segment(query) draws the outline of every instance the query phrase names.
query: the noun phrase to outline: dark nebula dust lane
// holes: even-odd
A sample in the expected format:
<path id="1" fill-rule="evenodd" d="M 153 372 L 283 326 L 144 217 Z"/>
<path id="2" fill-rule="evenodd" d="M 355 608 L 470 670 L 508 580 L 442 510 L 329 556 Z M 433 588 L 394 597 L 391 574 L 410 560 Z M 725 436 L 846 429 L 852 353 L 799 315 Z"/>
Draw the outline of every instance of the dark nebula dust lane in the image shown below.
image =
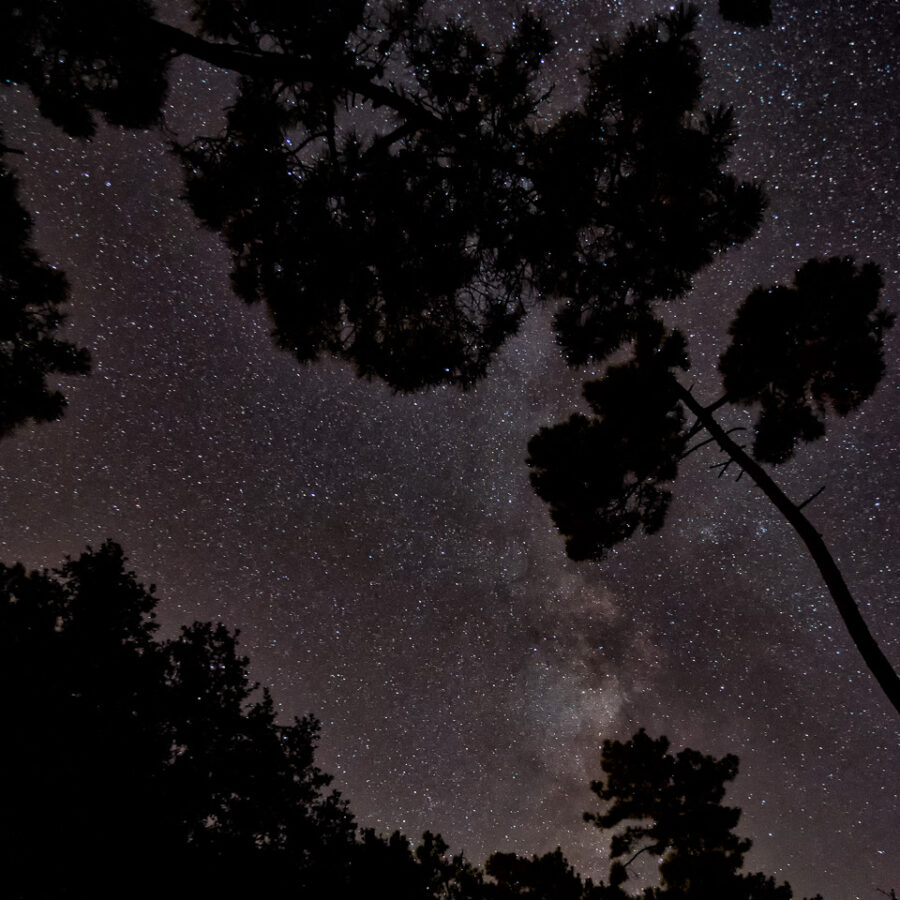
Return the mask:
<path id="1" fill-rule="evenodd" d="M 12 159 L 43 257 L 65 271 L 73 287 L 65 336 L 91 349 L 93 376 L 64 381 L 70 408 L 59 423 L 27 428 L 0 443 L 0 558 L 42 568 L 110 537 L 121 543 L 141 581 L 158 585 L 160 622 L 167 633 L 195 620 L 218 619 L 238 629 L 255 678 L 269 685 L 285 717 L 313 712 L 324 723 L 319 757 L 363 824 L 414 835 L 431 828 L 478 863 L 491 851 L 543 852 L 559 845 L 584 875 L 603 872 L 596 830 L 583 822 L 604 738 L 628 738 L 639 726 L 710 754 L 738 753 L 742 769 L 728 799 L 745 810 L 739 831 L 755 841 L 747 865 L 790 881 L 797 896 L 876 899 L 878 890 L 900 889 L 900 732 L 896 715 L 865 669 L 799 540 L 746 479 L 716 478 L 714 452 L 694 453 L 685 465 L 665 530 L 621 545 L 603 564 L 570 562 L 544 505 L 531 490 L 525 459 L 529 436 L 581 408 L 582 372 L 567 370 L 553 341 L 547 309 L 533 315 L 476 387 L 397 394 L 333 361 L 302 366 L 272 345 L 265 311 L 242 304 L 230 290 L 228 253 L 181 201 L 182 176 L 162 134 L 101 129 L 90 143 L 71 140 L 40 118 L 24 88 L 0 90 L 3 139 L 26 152 Z M 811 256 L 851 255 L 883 266 L 885 300 L 898 295 L 900 101 L 894 0 L 775 0 L 774 24 L 757 32 L 730 28 L 704 3 L 698 36 L 708 73 L 707 103 L 733 103 L 740 124 L 732 170 L 765 183 L 770 202 L 761 231 L 741 248 L 722 255 L 671 314 L 690 339 L 696 393 L 712 399 L 719 389 L 716 365 L 733 309 L 756 285 L 786 281 Z M 776 474 L 793 498 L 827 488 L 807 510 L 835 555 L 885 653 L 900 665 L 900 601 L 898 597 L 900 328 L 887 336 L 887 372 L 875 396 Z M 661 8 L 636 1 L 528 3 L 557 31 L 555 104 L 576 95 L 576 70 L 595 37 Z M 166 115 L 179 134 L 215 129 L 229 94 L 229 80 L 209 66 L 177 63 Z M 501 34 L 516 14 L 511 3 L 475 3 L 441 7 Z M 173 2 L 163 12 L 173 21 L 184 12 Z"/>

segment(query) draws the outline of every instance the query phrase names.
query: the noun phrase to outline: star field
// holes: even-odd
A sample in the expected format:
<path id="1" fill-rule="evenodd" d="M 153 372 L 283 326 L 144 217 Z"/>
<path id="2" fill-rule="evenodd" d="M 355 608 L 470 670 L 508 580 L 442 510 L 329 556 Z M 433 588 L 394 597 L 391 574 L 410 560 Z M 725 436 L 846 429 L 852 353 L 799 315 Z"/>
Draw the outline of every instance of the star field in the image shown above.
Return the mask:
<path id="1" fill-rule="evenodd" d="M 567 370 L 552 342 L 547 309 L 536 312 L 478 385 L 464 393 L 448 388 L 400 396 L 332 361 L 302 366 L 272 345 L 264 310 L 244 306 L 229 290 L 227 253 L 181 201 L 181 174 L 161 134 L 101 130 L 92 142 L 70 140 L 39 117 L 25 91 L 6 86 L 0 94 L 4 141 L 26 153 L 13 159 L 43 257 L 65 271 L 73 287 L 65 336 L 92 350 L 93 375 L 64 382 L 70 406 L 62 422 L 25 429 L 0 444 L 0 558 L 41 568 L 110 537 L 121 543 L 141 580 L 156 583 L 165 633 L 198 619 L 219 619 L 238 629 L 256 679 L 270 686 L 285 717 L 314 712 L 324 723 L 318 763 L 333 775 L 362 824 L 415 836 L 428 827 L 478 863 L 491 851 L 543 852 L 559 845 L 583 874 L 603 874 L 600 835 L 583 821 L 604 738 L 627 738 L 639 727 L 711 754 L 738 753 L 742 769 L 728 799 L 745 810 L 739 831 L 755 840 L 747 865 L 790 881 L 797 897 L 867 898 L 900 885 L 900 721 L 863 665 L 800 542 L 747 479 L 716 478 L 714 451 L 696 452 L 684 463 L 665 530 L 624 544 L 602 564 L 570 562 L 545 507 L 529 487 L 525 447 L 531 434 L 581 408 L 582 372 Z M 886 300 L 900 297 L 900 89 L 897 9 L 892 0 L 774 0 L 774 24 L 757 32 L 732 29 L 705 2 L 698 36 L 708 71 L 707 103 L 734 103 L 740 132 L 731 169 L 766 184 L 770 205 L 758 236 L 720 258 L 669 315 L 690 336 L 694 392 L 710 401 L 720 392 L 716 364 L 734 306 L 757 285 L 785 281 L 809 257 L 847 254 L 882 265 Z M 875 397 L 774 474 L 797 501 L 826 486 L 807 511 L 829 544 L 884 651 L 900 666 L 897 534 L 900 530 L 899 326 L 887 337 L 887 373 Z M 648 2 L 558 2 L 530 3 L 557 32 L 552 108 L 563 108 L 576 93 L 576 71 L 594 37 L 659 9 Z M 230 88 L 227 77 L 208 66 L 181 59 L 174 67 L 166 126 L 178 135 L 215 130 Z M 516 5 L 484 2 L 440 7 L 498 34 L 509 27 Z M 171 22 L 182 13 L 173 2 L 163 11 Z"/>

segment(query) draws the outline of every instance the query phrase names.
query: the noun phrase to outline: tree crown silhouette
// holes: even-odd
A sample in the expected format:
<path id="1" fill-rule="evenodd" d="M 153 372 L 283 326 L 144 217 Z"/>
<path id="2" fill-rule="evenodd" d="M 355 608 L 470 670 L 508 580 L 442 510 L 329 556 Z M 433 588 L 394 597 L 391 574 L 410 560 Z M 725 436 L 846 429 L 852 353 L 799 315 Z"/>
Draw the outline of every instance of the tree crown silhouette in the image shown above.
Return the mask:
<path id="1" fill-rule="evenodd" d="M 280 4 L 201 0 L 193 4 L 194 34 L 162 23 L 145 0 L 125 0 L 111 13 L 99 0 L 39 0 L 0 11 L 0 76 L 31 88 L 43 113 L 72 135 L 93 135 L 98 117 L 122 127 L 148 127 L 161 120 L 170 60 L 185 54 L 237 74 L 236 94 L 221 134 L 190 136 L 174 146 L 185 166 L 187 198 L 201 221 L 221 234 L 233 257 L 232 283 L 240 298 L 268 306 L 276 342 L 303 361 L 332 354 L 352 362 L 361 376 L 382 378 L 401 391 L 444 382 L 468 385 L 484 374 L 491 359 L 538 297 L 556 298 L 558 338 L 571 362 L 603 358 L 652 320 L 650 302 L 680 297 L 715 253 L 747 238 L 759 224 L 763 201 L 759 188 L 724 173 L 735 131 L 729 110 L 701 110 L 702 67 L 693 35 L 697 10 L 683 4 L 629 31 L 618 41 L 600 40 L 588 61 L 583 97 L 553 121 L 541 79 L 553 36 L 539 19 L 524 13 L 507 40 L 491 44 L 463 23 L 432 21 L 420 0 L 368 8 L 362 3 Z"/>

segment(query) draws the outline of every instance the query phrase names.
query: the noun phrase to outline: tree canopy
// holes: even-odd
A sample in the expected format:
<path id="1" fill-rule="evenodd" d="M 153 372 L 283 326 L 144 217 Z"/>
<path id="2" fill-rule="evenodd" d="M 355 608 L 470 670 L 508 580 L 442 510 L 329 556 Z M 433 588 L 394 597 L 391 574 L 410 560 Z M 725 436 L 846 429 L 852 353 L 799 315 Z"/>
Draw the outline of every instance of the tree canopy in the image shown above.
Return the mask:
<path id="1" fill-rule="evenodd" d="M 890 702 L 900 713 L 900 679 L 864 621 L 856 602 L 826 544 L 802 511 L 814 496 L 799 504 L 789 498 L 760 463 L 783 463 L 794 455 L 798 445 L 824 437 L 828 412 L 844 417 L 872 395 L 884 372 L 884 334 L 895 318 L 881 302 L 881 278 L 878 266 L 845 258 L 807 261 L 796 274 L 793 285 L 755 289 L 740 306 L 729 330 L 731 342 L 719 359 L 725 392 L 704 406 L 677 377 L 689 368 L 684 336 L 655 322 L 654 330 L 635 340 L 625 361 L 609 365 L 601 378 L 584 383 L 584 395 L 594 415 L 573 414 L 567 422 L 541 429 L 528 444 L 533 489 L 548 503 L 553 520 L 565 538 L 567 554 L 574 559 L 601 560 L 612 547 L 632 536 L 639 526 L 648 534 L 659 530 L 664 524 L 680 462 L 696 449 L 714 442 L 726 456 L 722 471 L 732 464 L 751 477 L 797 533 L 815 563 L 858 650 Z M 715 412 L 727 404 L 743 406 L 756 413 L 752 450 L 749 454 L 715 418 Z"/>
<path id="2" fill-rule="evenodd" d="M 672 755 L 667 738 L 651 739 L 642 729 L 627 742 L 604 741 L 601 765 L 605 777 L 592 783 L 592 790 L 605 805 L 603 812 L 585 814 L 585 819 L 606 830 L 613 830 L 610 848 L 610 886 L 626 897 L 623 886 L 633 874 L 629 869 L 643 852 L 657 858 L 659 883 L 643 890 L 645 899 L 710 900 L 725 897 L 747 900 L 791 900 L 791 887 L 761 873 L 741 872 L 751 842 L 734 833 L 742 811 L 722 805 L 727 785 L 737 777 L 738 761 L 732 754 L 719 759 L 688 749 Z"/>
<path id="3" fill-rule="evenodd" d="M 778 464 L 792 457 L 799 442 L 811 442 L 825 435 L 827 410 L 844 417 L 872 395 L 885 372 L 883 337 L 896 318 L 880 302 L 882 278 L 874 262 L 856 266 L 849 257 L 810 260 L 796 272 L 793 285 L 755 289 L 740 306 L 729 330 L 732 341 L 719 360 L 725 395 L 729 403 L 749 405 L 755 412 L 753 455 L 757 460 Z"/>
<path id="4" fill-rule="evenodd" d="M 584 391 L 592 413 L 538 434 L 529 449 L 535 487 L 548 502 L 575 558 L 595 558 L 636 531 L 662 528 L 679 463 L 703 429 L 765 491 L 805 540 L 870 668 L 900 710 L 900 682 L 871 637 L 820 536 L 758 463 L 779 463 L 824 432 L 827 411 L 843 416 L 872 394 L 883 372 L 883 334 L 893 321 L 880 304 L 878 269 L 849 259 L 810 260 L 791 285 L 755 290 L 738 310 L 721 363 L 725 394 L 704 407 L 679 380 L 688 367 L 686 338 L 662 325 L 661 304 L 683 297 L 716 254 L 749 238 L 766 206 L 762 189 L 725 171 L 736 131 L 729 108 L 702 109 L 703 79 L 694 8 L 681 4 L 614 39 L 598 39 L 586 65 L 581 99 L 551 112 L 542 68 L 553 38 L 541 20 L 523 13 L 512 36 L 493 45 L 460 21 L 434 22 L 420 0 L 381 5 L 193 0 L 191 31 L 165 24 L 147 0 L 33 0 L 0 8 L 0 77 L 31 89 L 42 113 L 73 137 L 93 136 L 99 120 L 128 129 L 161 124 L 170 62 L 183 55 L 221 67 L 237 79 L 221 133 L 183 136 L 172 148 L 184 165 L 187 198 L 201 222 L 221 235 L 232 255 L 234 291 L 247 302 L 267 305 L 276 343 L 304 362 L 331 354 L 399 390 L 476 381 L 534 302 L 554 302 L 556 337 L 568 362 L 604 370 Z M 295 890 L 349 894 L 389 875 L 394 894 L 417 896 L 620 896 L 632 851 L 661 853 L 660 886 L 646 896 L 701 897 L 724 894 L 787 900 L 789 888 L 739 873 L 748 843 L 732 835 L 738 817 L 720 801 L 737 764 L 685 751 L 676 757 L 644 735 L 606 747 L 598 796 L 613 806 L 592 820 L 609 829 L 637 819 L 613 840 L 610 884 L 595 886 L 576 875 L 560 852 L 527 860 L 497 854 L 481 873 L 428 834 L 419 846 L 361 831 L 312 759 L 317 725 L 311 718 L 279 725 L 268 693 L 255 694 L 233 632 L 199 622 L 168 642 L 155 639 L 152 596 L 125 569 L 121 549 L 110 543 L 47 574 L 3 567 L 0 641 L 6 683 L 15 685 L 3 838 L 14 862 L 9 877 L 19 896 L 66 896 L 88 883 L 96 895 L 158 893 L 155 880 L 134 881 L 152 856 L 175 895 Z M 66 296 L 65 278 L 37 255 L 12 173 L 0 166 L 0 210 L 8 224 L 0 265 L 0 438 L 26 422 L 56 419 L 65 405 L 47 377 L 86 372 L 89 355 L 56 337 Z M 735 444 L 712 414 L 728 402 L 757 412 L 752 454 Z M 765 25 L 771 16 L 766 0 L 719 0 L 722 17 L 736 25 Z"/>
<path id="5" fill-rule="evenodd" d="M 759 224 L 764 201 L 759 188 L 724 172 L 735 131 L 729 109 L 701 109 L 702 66 L 693 34 L 698 11 L 683 4 L 627 31 L 620 40 L 598 39 L 585 70 L 583 96 L 568 109 L 551 111 L 542 69 L 553 37 L 541 20 L 524 13 L 507 40 L 492 44 L 460 21 L 435 21 L 421 0 L 401 0 L 371 9 L 361 2 L 302 5 L 195 0 L 192 33 L 162 23 L 146 0 L 127 0 L 112 10 L 96 0 L 38 0 L 0 10 L 0 77 L 31 89 L 42 113 L 73 136 L 91 136 L 99 119 L 120 127 L 147 127 L 161 122 L 171 59 L 185 54 L 235 73 L 237 83 L 221 134 L 188 136 L 173 147 L 185 165 L 187 199 L 202 222 L 221 234 L 233 257 L 232 283 L 240 298 L 269 307 L 275 341 L 303 361 L 331 354 L 351 361 L 361 376 L 382 378 L 401 391 L 444 382 L 467 385 L 483 375 L 493 355 L 540 297 L 558 302 L 557 331 L 566 356 L 574 363 L 603 358 L 653 320 L 651 302 L 685 295 L 693 277 L 719 251 L 747 239 Z"/>
<path id="6" fill-rule="evenodd" d="M 640 527 L 655 532 L 664 522 L 672 481 L 689 439 L 703 429 L 758 483 L 804 539 L 863 657 L 899 711 L 900 680 L 872 638 L 838 569 L 814 528 L 757 463 L 785 461 L 799 444 L 823 436 L 826 409 L 844 415 L 873 393 L 883 372 L 883 335 L 893 319 L 879 303 L 880 277 L 873 263 L 857 268 L 851 259 L 809 260 L 791 286 L 755 290 L 739 309 L 720 363 L 726 393 L 709 407 L 699 404 L 674 375 L 688 366 L 685 339 L 662 325 L 660 304 L 684 296 L 717 252 L 745 241 L 760 223 L 765 201 L 761 188 L 725 172 L 735 133 L 731 110 L 700 107 L 704 74 L 693 35 L 698 10 L 683 3 L 627 31 L 620 39 L 598 38 L 585 66 L 582 96 L 567 109 L 549 111 L 542 69 L 553 38 L 543 22 L 525 12 L 508 39 L 491 44 L 459 20 L 434 21 L 422 0 L 398 0 L 373 9 L 358 0 L 297 6 L 236 0 L 194 0 L 191 32 L 163 23 L 148 0 L 125 0 L 112 11 L 97 0 L 37 0 L 0 9 L 0 76 L 31 89 L 42 113 L 73 136 L 93 135 L 98 120 L 133 129 L 161 122 L 170 62 L 183 54 L 230 71 L 238 81 L 220 134 L 189 136 L 172 145 L 184 164 L 187 198 L 201 221 L 221 234 L 232 255 L 234 291 L 249 303 L 266 303 L 276 343 L 304 361 L 332 354 L 403 391 L 446 382 L 464 386 L 483 376 L 494 354 L 538 299 L 555 303 L 556 339 L 570 364 L 605 367 L 604 376 L 584 388 L 594 419 L 578 416 L 535 437 L 529 449 L 534 481 L 576 558 L 596 558 Z M 57 418 L 65 400 L 46 386 L 47 375 L 85 372 L 88 355 L 53 337 L 65 296 L 63 277 L 40 262 L 29 244 L 28 222 L 4 169 L 2 201 L 18 223 L 3 258 L 3 395 L 0 437 L 25 421 Z M 758 410 L 752 460 L 710 417 L 724 403 L 742 403 Z M 720 0 L 720 14 L 735 25 L 762 26 L 772 17 L 767 0 Z M 685 426 L 685 407 L 697 420 Z"/>
<path id="7" fill-rule="evenodd" d="M 728 403 L 755 410 L 753 456 L 758 462 L 782 463 L 793 457 L 799 443 L 824 437 L 828 411 L 844 417 L 872 395 L 884 372 L 884 334 L 895 318 L 880 301 L 881 275 L 872 262 L 857 266 L 850 257 L 809 260 L 796 274 L 793 285 L 755 289 L 740 306 L 729 330 L 731 342 L 719 359 L 724 392 L 708 409 L 709 414 Z M 567 554 L 575 559 L 601 559 L 609 549 L 632 535 L 639 525 L 649 534 L 662 527 L 671 492 L 660 485 L 676 480 L 680 460 L 687 454 L 689 442 L 706 426 L 702 421 L 691 421 L 686 412 L 694 412 L 677 376 L 690 368 L 684 334 L 655 323 L 653 329 L 638 337 L 625 361 L 607 366 L 602 378 L 585 382 L 583 394 L 594 416 L 573 415 L 567 423 L 543 429 L 528 445 L 534 490 L 550 504 L 551 514 L 566 539 Z"/>
<path id="8" fill-rule="evenodd" d="M 56 420 L 62 413 L 67 403 L 62 393 L 48 385 L 48 376 L 84 374 L 89 370 L 89 353 L 57 337 L 56 332 L 64 320 L 62 309 L 68 298 L 68 284 L 63 273 L 41 260 L 31 243 L 32 220 L 18 200 L 16 178 L 6 166 L 2 156 L 9 149 L 0 147 L 0 219 L 3 223 L 3 236 L 0 242 L 0 408 L 0 438 L 7 436 L 28 421 L 46 422 Z"/>
<path id="9" fill-rule="evenodd" d="M 57 571 L 27 572 L 21 564 L 0 567 L 0 672 L 6 691 L 0 837 L 6 852 L 4 895 L 16 900 L 40 897 L 188 897 L 302 896 L 350 898 L 364 894 L 410 900 L 622 900 L 632 858 L 646 849 L 659 859 L 660 885 L 644 893 L 645 898 L 790 900 L 791 889 L 761 875 L 740 872 L 749 842 L 733 834 L 740 810 L 722 806 L 725 787 L 737 774 L 736 758 L 715 759 L 688 749 L 672 756 L 665 738 L 654 740 L 641 731 L 628 742 L 605 741 L 602 752 L 603 778 L 592 786 L 605 810 L 586 817 L 612 834 L 609 884 L 581 878 L 559 850 L 529 859 L 504 852 L 491 855 L 483 869 L 454 854 L 440 837 L 427 831 L 415 846 L 398 831 L 386 837 L 356 826 L 347 803 L 329 788 L 331 778 L 316 766 L 314 756 L 318 724 L 312 717 L 279 723 L 271 695 L 248 680 L 248 660 L 237 651 L 237 635 L 221 624 L 193 623 L 171 639 L 159 639 L 155 616 L 158 598 L 135 579 L 119 546 L 110 542 L 68 560 Z"/>
<path id="10" fill-rule="evenodd" d="M 21 565 L 0 568 L 0 663 L 7 701 L 2 838 L 9 862 L 4 875 L 21 897 L 80 895 L 88 884 L 95 896 L 120 896 L 124 884 L 130 896 L 156 896 L 167 881 L 179 897 L 201 894 L 234 896 L 256 883 L 277 887 L 315 885 L 323 860 L 353 840 L 355 826 L 345 804 L 326 788 L 331 780 L 312 764 L 317 725 L 312 718 L 277 725 L 272 698 L 248 681 L 247 660 L 236 653 L 236 636 L 221 625 L 195 623 L 172 640 L 156 640 L 155 596 L 126 571 L 121 547 L 111 543 L 67 561 L 57 572 L 26 572 Z"/>

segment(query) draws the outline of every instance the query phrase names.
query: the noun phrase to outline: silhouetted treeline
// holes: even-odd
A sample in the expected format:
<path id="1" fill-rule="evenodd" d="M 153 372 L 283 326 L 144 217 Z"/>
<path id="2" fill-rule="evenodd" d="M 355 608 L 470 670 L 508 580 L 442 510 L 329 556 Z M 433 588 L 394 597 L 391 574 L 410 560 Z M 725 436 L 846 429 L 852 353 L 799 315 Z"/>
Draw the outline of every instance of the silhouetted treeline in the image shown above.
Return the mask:
<path id="1" fill-rule="evenodd" d="M 672 756 L 665 739 L 652 740 L 642 730 L 629 741 L 604 743 L 601 779 L 592 786 L 604 808 L 587 818 L 613 833 L 609 882 L 596 884 L 577 875 L 559 850 L 530 859 L 502 853 L 492 855 L 483 869 L 450 852 L 441 838 L 427 832 L 415 847 L 399 833 L 386 837 L 358 828 L 345 801 L 329 787 L 331 779 L 314 765 L 317 724 L 311 717 L 278 723 L 270 694 L 249 682 L 248 660 L 237 652 L 236 635 L 223 626 L 197 622 L 172 639 L 158 640 L 153 618 L 157 600 L 126 568 L 121 547 L 110 542 L 67 561 L 55 572 L 26 572 L 22 565 L 0 566 L 0 664 L 4 717 L 0 839 L 6 861 L 0 876 L 4 898 L 102 898 L 389 897 L 398 900 L 622 900 L 634 859 L 646 851 L 659 860 L 660 883 L 644 897 L 701 900 L 790 900 L 790 889 L 761 875 L 740 873 L 748 842 L 732 833 L 741 812 L 721 805 L 725 785 L 738 771 L 735 757 L 716 760 L 689 749 Z"/>

